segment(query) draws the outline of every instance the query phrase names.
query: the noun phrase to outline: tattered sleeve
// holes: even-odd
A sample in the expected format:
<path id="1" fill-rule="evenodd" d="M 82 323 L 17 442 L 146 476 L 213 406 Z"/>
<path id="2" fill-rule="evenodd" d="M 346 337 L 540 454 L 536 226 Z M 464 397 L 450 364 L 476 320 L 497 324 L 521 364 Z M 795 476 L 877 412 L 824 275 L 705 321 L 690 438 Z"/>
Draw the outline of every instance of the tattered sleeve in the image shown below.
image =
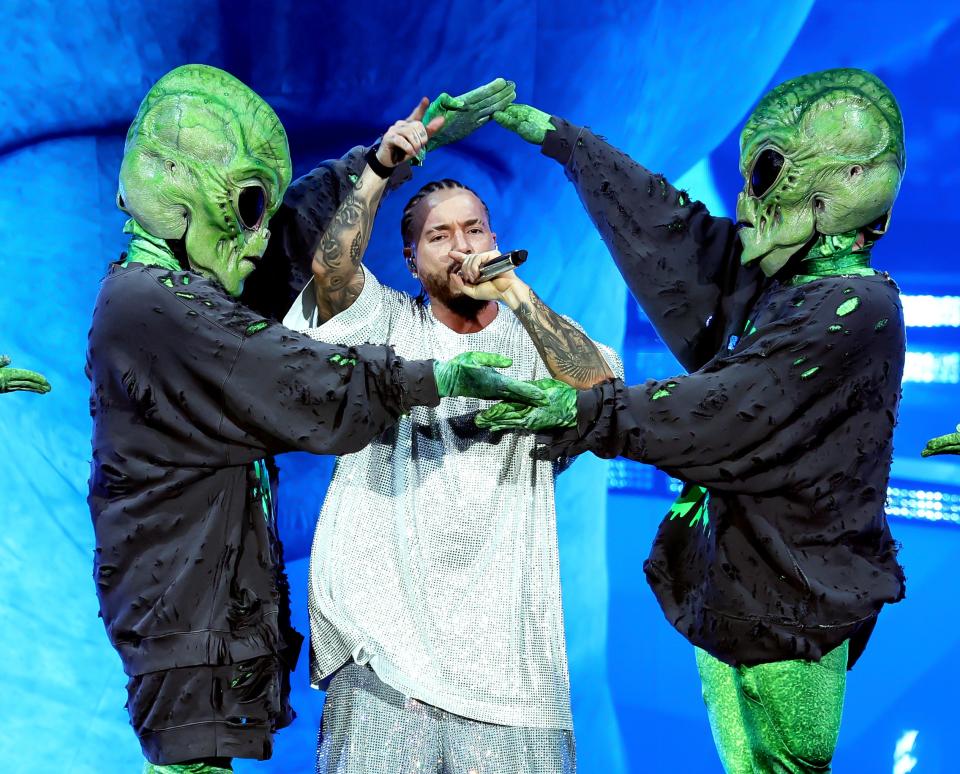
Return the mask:
<path id="1" fill-rule="evenodd" d="M 603 457 L 621 456 L 655 465 L 676 478 L 710 488 L 759 493 L 803 484 L 845 466 L 844 456 L 867 442 L 873 421 L 886 433 L 893 422 L 879 397 L 897 390 L 903 354 L 902 314 L 896 301 L 880 282 L 850 297 L 839 284 L 746 336 L 734 352 L 719 356 L 694 373 L 629 387 L 618 380 L 609 381 L 580 395 L 577 440 L 572 432 L 554 442 L 550 452 L 558 457 L 589 450 Z M 840 428 L 844 433 L 856 430 L 862 437 L 850 440 L 848 449 L 836 439 Z"/>
<path id="2" fill-rule="evenodd" d="M 364 345 L 347 347 L 318 342 L 274 323 L 244 338 L 223 389 L 223 433 L 255 455 L 299 450 L 322 454 L 348 454 L 361 449 L 415 405 L 438 406 L 439 398 L 433 373 L 433 361 L 406 361 L 396 356 L 391 346 Z"/>
<path id="3" fill-rule="evenodd" d="M 734 320 L 750 301 L 760 281 L 757 271 L 739 266 L 740 247 L 734 224 L 729 219 L 712 217 L 701 202 L 691 201 L 686 193 L 675 188 L 661 175 L 652 173 L 590 131 L 553 116 L 556 131 L 547 132 L 542 153 L 564 164 L 566 174 L 573 184 L 630 289 L 671 351 L 688 370 L 695 370 L 711 358 L 739 320 Z"/>

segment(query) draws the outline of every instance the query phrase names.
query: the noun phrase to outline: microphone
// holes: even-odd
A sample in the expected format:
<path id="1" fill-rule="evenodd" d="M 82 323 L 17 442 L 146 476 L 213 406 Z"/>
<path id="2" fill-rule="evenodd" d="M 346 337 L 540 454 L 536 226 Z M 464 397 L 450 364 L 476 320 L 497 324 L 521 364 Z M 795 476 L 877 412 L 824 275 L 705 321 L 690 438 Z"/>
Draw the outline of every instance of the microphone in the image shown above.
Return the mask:
<path id="1" fill-rule="evenodd" d="M 480 269 L 480 276 L 478 282 L 486 281 L 494 278 L 523 264 L 526 260 L 528 254 L 526 250 L 519 249 L 511 251 L 501 255 L 488 263 Z"/>

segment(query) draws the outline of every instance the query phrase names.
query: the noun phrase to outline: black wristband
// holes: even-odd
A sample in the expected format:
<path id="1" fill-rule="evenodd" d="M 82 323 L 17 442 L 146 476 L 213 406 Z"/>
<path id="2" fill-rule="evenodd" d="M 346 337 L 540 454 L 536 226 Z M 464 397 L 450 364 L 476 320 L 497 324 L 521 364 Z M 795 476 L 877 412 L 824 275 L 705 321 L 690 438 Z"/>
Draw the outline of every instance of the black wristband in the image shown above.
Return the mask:
<path id="1" fill-rule="evenodd" d="M 388 167 L 380 162 L 376 155 L 379 145 L 378 144 L 371 147 L 364 156 L 366 162 L 369 167 L 376 175 L 382 179 L 389 179 L 392 175 L 394 171 L 394 167 Z"/>

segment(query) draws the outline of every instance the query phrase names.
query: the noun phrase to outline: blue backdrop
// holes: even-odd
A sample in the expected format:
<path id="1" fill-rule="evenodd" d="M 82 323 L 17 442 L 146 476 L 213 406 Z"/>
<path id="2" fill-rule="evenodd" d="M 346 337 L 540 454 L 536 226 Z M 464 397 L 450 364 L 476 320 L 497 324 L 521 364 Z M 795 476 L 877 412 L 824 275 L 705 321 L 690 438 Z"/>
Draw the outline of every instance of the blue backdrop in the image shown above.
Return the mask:
<path id="1" fill-rule="evenodd" d="M 954 772 L 951 760 L 960 633 L 953 619 L 956 556 L 960 547 L 960 464 L 917 457 L 924 440 L 960 422 L 960 281 L 952 263 L 960 210 L 955 204 L 960 172 L 954 149 L 960 125 L 960 12 L 941 3 L 690 0 L 685 3 L 575 2 L 313 3 L 206 0 L 147 2 L 5 0 L 0 31 L 0 247 L 0 349 L 21 366 L 41 370 L 55 386 L 48 396 L 0 396 L 0 489 L 4 494 L 0 611 L 0 758 L 4 771 L 138 772 L 142 760 L 123 708 L 125 678 L 97 617 L 91 570 L 93 538 L 85 501 L 90 429 L 83 364 L 86 331 L 99 278 L 124 245 L 114 200 L 123 136 L 143 94 L 162 73 L 184 62 L 204 62 L 228 69 L 268 99 L 287 126 L 297 173 L 376 136 L 425 94 L 458 93 L 502 74 L 517 81 L 518 99 L 592 127 L 648 166 L 678 180 L 717 213 L 729 212 L 739 187 L 736 138 L 749 109 L 770 85 L 807 71 L 847 65 L 872 69 L 894 89 L 906 115 L 908 170 L 889 234 L 874 252 L 876 265 L 893 273 L 906 296 L 910 351 L 889 507 L 908 575 L 908 600 L 885 612 L 866 656 L 852 673 L 836 771 Z M 665 622 L 639 572 L 657 523 L 672 497 L 670 480 L 646 466 L 583 458 L 559 479 L 558 508 L 563 590 L 580 769 L 584 772 L 718 771 L 690 648 Z M 502 245 L 531 251 L 523 275 L 553 307 L 579 320 L 594 337 L 621 349 L 633 381 L 678 370 L 633 303 L 559 167 L 514 136 L 492 125 L 460 144 L 431 155 L 416 181 L 454 175 L 476 188 L 488 203 Z M 289 483 L 280 500 L 296 618 L 305 632 L 306 553 L 331 461 L 293 454 L 282 461 Z M 272 762 L 237 765 L 241 771 L 310 772 L 323 695 L 309 690 L 303 664 L 293 676 L 298 722 L 280 734 Z M 392 195 L 381 211 L 367 260 L 383 281 L 412 291 L 401 261 L 398 221 L 411 186 Z"/>

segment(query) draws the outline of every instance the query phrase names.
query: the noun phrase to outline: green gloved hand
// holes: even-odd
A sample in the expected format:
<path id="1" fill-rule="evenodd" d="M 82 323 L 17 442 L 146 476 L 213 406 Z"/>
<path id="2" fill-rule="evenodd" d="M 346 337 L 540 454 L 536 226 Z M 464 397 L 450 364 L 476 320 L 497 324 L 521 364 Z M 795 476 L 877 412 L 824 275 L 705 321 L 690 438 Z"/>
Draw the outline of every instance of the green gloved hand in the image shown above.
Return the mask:
<path id="1" fill-rule="evenodd" d="M 550 121 L 550 115 L 531 106 L 522 104 L 511 104 L 510 106 L 493 114 L 494 120 L 503 127 L 514 132 L 528 142 L 538 145 L 542 145 L 547 132 L 557 129 Z"/>
<path id="2" fill-rule="evenodd" d="M 0 355 L 0 393 L 16 391 L 28 391 L 43 394 L 51 391 L 51 386 L 41 374 L 32 371 L 7 367 L 11 362 L 10 358 L 4 355 Z"/>
<path id="3" fill-rule="evenodd" d="M 497 372 L 494 368 L 507 368 L 513 363 L 511 358 L 497 354 L 477 352 L 469 352 L 460 354 L 448 361 L 435 361 L 434 372 L 440 397 L 471 397 L 484 399 L 517 401 L 524 405 L 543 405 L 547 399 L 543 391 L 533 384 L 511 378 Z"/>
<path id="4" fill-rule="evenodd" d="M 556 379 L 547 378 L 529 382 L 545 392 L 548 402 L 544 405 L 528 406 L 510 402 L 504 402 L 485 410 L 477 415 L 474 422 L 478 427 L 491 430 L 522 429 L 532 431 L 537 431 L 576 426 L 577 417 L 577 404 L 578 390 Z"/>
<path id="5" fill-rule="evenodd" d="M 921 457 L 927 457 L 942 454 L 960 454 L 960 425 L 958 425 L 956 432 L 937 437 L 928 441 L 925 447 L 921 452 Z"/>
<path id="6" fill-rule="evenodd" d="M 499 78 L 456 97 L 443 92 L 431 102 L 422 120 L 425 126 L 438 116 L 445 119 L 443 126 L 428 142 L 425 151 L 421 151 L 417 158 L 421 164 L 427 152 L 442 146 L 462 139 L 490 120 L 494 113 L 510 105 L 516 96 L 514 82 Z"/>
<path id="7" fill-rule="evenodd" d="M 157 765 L 148 763 L 144 767 L 143 774 L 233 774 L 233 770 L 203 763 Z"/>

